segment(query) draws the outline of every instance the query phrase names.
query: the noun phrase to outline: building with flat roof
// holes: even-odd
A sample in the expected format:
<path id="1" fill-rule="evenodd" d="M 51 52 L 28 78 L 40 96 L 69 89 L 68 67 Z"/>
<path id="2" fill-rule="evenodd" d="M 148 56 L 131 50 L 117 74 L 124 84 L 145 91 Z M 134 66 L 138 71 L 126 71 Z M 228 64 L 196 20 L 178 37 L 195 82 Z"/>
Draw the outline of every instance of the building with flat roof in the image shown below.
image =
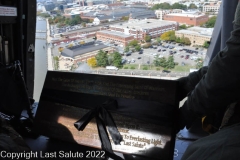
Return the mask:
<path id="1" fill-rule="evenodd" d="M 212 2 L 205 5 L 203 5 L 203 12 L 211 12 L 218 13 L 221 5 L 221 4 L 220 0 L 219 2 Z"/>
<path id="2" fill-rule="evenodd" d="M 83 44 L 69 48 L 66 47 L 61 53 L 61 58 L 59 59 L 68 59 L 72 61 L 74 61 L 74 63 L 77 63 L 83 61 L 87 61 L 88 58 L 95 57 L 98 52 L 98 51 L 102 50 L 108 52 L 108 53 L 112 53 L 114 50 L 113 48 L 103 44 L 104 43 L 97 42 L 99 43 L 92 42 L 88 42 L 90 43 Z"/>
<path id="3" fill-rule="evenodd" d="M 190 25 L 199 26 L 204 23 L 208 21 L 209 17 L 206 15 L 204 15 L 200 13 L 188 14 L 189 13 L 185 14 L 175 13 L 174 14 L 170 14 L 164 15 L 164 20 L 173 21 L 174 21 L 184 24 Z"/>
<path id="4" fill-rule="evenodd" d="M 209 28 L 195 27 L 191 27 L 186 30 L 182 30 L 176 31 L 175 32 L 176 37 L 181 37 L 179 38 L 184 37 L 189 38 L 189 39 L 191 42 L 191 46 L 201 46 L 203 45 L 205 41 L 210 41 L 211 37 L 212 37 L 213 29 L 214 28 Z"/>
<path id="5" fill-rule="evenodd" d="M 156 18 L 156 16 L 154 12 L 155 11 L 148 10 L 144 10 L 146 11 L 138 12 L 130 13 L 129 18 L 130 20 L 135 19 L 145 19 Z"/>
<path id="6" fill-rule="evenodd" d="M 98 31 L 96 34 L 97 39 L 105 42 L 113 43 L 125 46 L 127 46 L 127 45 L 130 41 L 134 40 L 134 36 L 133 35 L 129 35 L 123 34 L 119 32 L 106 30 L 102 30 L 104 31 Z"/>
<path id="7" fill-rule="evenodd" d="M 173 9 L 169 10 L 171 9 L 167 10 L 161 10 L 163 9 L 159 10 L 156 10 L 155 13 L 158 19 L 163 20 L 164 15 L 174 13 L 182 13 L 182 10 L 178 9 Z"/>
<path id="8" fill-rule="evenodd" d="M 127 23 L 123 23 L 112 25 L 109 26 L 109 30 L 104 31 L 102 32 L 100 31 L 96 33 L 97 35 L 97 39 L 99 39 L 99 38 L 104 41 L 112 41 L 118 44 L 125 46 L 132 40 L 135 39 L 140 41 L 144 41 L 144 40 L 147 35 L 151 36 L 151 38 L 155 38 L 168 31 L 173 30 L 177 30 L 178 28 L 178 24 L 177 22 L 167 21 L 163 21 L 155 19 L 146 19 L 144 20 L 131 20 Z M 103 36 L 103 32 L 104 34 L 104 39 Z"/>

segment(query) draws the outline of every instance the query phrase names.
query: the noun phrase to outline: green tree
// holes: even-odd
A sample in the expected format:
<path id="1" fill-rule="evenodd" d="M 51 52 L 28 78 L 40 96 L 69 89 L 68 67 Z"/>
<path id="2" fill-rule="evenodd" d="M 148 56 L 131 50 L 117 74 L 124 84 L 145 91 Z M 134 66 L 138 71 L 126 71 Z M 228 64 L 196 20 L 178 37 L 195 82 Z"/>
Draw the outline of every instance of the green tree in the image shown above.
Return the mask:
<path id="1" fill-rule="evenodd" d="M 175 41 L 176 40 L 175 31 L 172 31 L 172 32 L 169 37 L 170 42 L 171 41 Z"/>
<path id="2" fill-rule="evenodd" d="M 199 69 L 203 67 L 203 59 L 199 58 L 196 60 L 195 59 L 196 65 L 196 69 Z"/>
<path id="3" fill-rule="evenodd" d="M 66 18 L 65 20 L 65 24 L 69 25 L 70 19 L 71 18 Z"/>
<path id="4" fill-rule="evenodd" d="M 198 7 L 193 3 L 191 3 L 188 8 L 191 9 L 197 9 Z"/>
<path id="5" fill-rule="evenodd" d="M 177 43 L 181 43 L 181 38 L 179 37 L 177 37 L 176 40 Z"/>
<path id="6" fill-rule="evenodd" d="M 160 62 L 159 64 L 160 58 L 156 57 L 155 58 L 153 62 L 154 65 L 156 66 L 160 66 Z"/>
<path id="7" fill-rule="evenodd" d="M 191 45 L 191 42 L 189 38 L 185 37 L 183 39 L 183 43 L 186 45 Z"/>
<path id="8" fill-rule="evenodd" d="M 166 64 L 166 68 L 169 69 L 173 69 L 175 67 L 174 58 L 173 56 L 169 56 L 167 61 Z"/>
<path id="9" fill-rule="evenodd" d="M 38 16 L 46 18 L 50 17 L 51 16 L 47 13 L 40 13 Z"/>
<path id="10" fill-rule="evenodd" d="M 131 46 L 133 46 L 134 47 L 138 45 L 138 41 L 137 40 L 133 40 L 131 41 L 130 41 L 128 45 Z"/>
<path id="11" fill-rule="evenodd" d="M 206 23 L 206 27 L 209 28 L 213 28 L 215 24 L 216 20 L 217 17 L 215 16 L 211 17 Z"/>
<path id="12" fill-rule="evenodd" d="M 204 48 L 208 48 L 209 46 L 209 44 L 206 40 L 203 45 Z"/>
<path id="13" fill-rule="evenodd" d="M 184 10 L 187 9 L 187 6 L 179 3 L 174 3 L 171 7 L 171 9 L 180 9 Z"/>
<path id="14" fill-rule="evenodd" d="M 76 16 L 70 20 L 70 24 L 68 25 L 75 25 L 80 24 L 82 20 L 81 20 L 80 16 Z"/>
<path id="15" fill-rule="evenodd" d="M 146 35 L 144 39 L 146 43 L 147 42 L 151 42 L 151 36 L 147 35 Z"/>
<path id="16" fill-rule="evenodd" d="M 128 46 L 126 46 L 124 50 L 124 52 L 129 52 L 130 51 L 130 47 Z"/>
<path id="17" fill-rule="evenodd" d="M 159 59 L 159 65 L 164 68 L 167 66 L 167 61 L 165 57 L 163 57 Z"/>
<path id="18" fill-rule="evenodd" d="M 159 36 L 157 39 L 156 37 L 156 41 L 159 43 L 161 43 L 161 38 Z"/>
<path id="19" fill-rule="evenodd" d="M 214 16 L 210 18 L 206 23 L 201 25 L 203 27 L 209 28 L 213 28 L 215 24 L 216 20 L 216 18 L 218 17 Z"/>
<path id="20" fill-rule="evenodd" d="M 118 52 L 114 52 L 113 55 L 113 62 L 114 66 L 119 67 L 117 68 L 122 67 L 122 57 Z"/>
<path id="21" fill-rule="evenodd" d="M 107 53 L 102 50 L 100 50 L 96 56 L 97 64 L 97 66 L 106 67 L 108 64 L 108 58 Z"/>
<path id="22" fill-rule="evenodd" d="M 171 5 L 170 4 L 165 2 L 166 3 L 155 4 L 152 8 L 152 10 L 163 9 L 171 9 Z"/>
<path id="23" fill-rule="evenodd" d="M 141 49 L 141 47 L 142 46 L 139 45 L 135 46 L 135 50 L 138 51 L 142 50 Z"/>
<path id="24" fill-rule="evenodd" d="M 179 29 L 186 29 L 188 27 L 184 24 L 182 25 L 181 26 L 180 24 Z"/>

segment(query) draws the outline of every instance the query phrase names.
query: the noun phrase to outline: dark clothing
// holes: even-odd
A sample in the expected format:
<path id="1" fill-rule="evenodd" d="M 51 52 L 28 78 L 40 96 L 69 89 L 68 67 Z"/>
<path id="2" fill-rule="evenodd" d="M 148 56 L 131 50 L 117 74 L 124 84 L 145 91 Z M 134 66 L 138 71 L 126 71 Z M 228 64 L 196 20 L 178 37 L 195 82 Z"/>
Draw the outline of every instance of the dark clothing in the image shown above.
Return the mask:
<path id="1" fill-rule="evenodd" d="M 188 96 L 188 100 L 186 101 L 185 110 L 201 117 L 208 115 L 216 115 L 219 111 L 223 112 L 227 107 L 234 103 L 237 104 L 234 109 L 234 113 L 229 111 L 227 119 L 225 119 L 224 123 L 226 122 L 230 123 L 230 126 L 226 125 L 219 131 L 211 135 L 193 142 L 187 149 L 182 158 L 182 160 L 202 160 L 206 159 L 213 160 L 224 160 L 228 159 L 235 160 L 240 160 L 240 153 L 239 155 L 240 148 L 240 125 L 239 121 L 240 113 L 239 107 L 240 93 L 240 26 L 234 25 L 234 31 L 232 31 L 231 36 L 226 43 L 226 46 L 224 50 L 219 52 L 213 60 L 209 66 L 207 70 L 203 69 L 198 72 L 196 72 L 189 76 L 189 81 L 195 82 L 197 78 L 195 77 L 199 77 L 202 79 L 196 85 L 194 89 L 190 92 Z M 232 114 L 233 115 L 237 116 L 232 118 Z M 204 73 L 203 70 L 205 70 L 205 75 Z"/>
<path id="2" fill-rule="evenodd" d="M 202 78 L 188 97 L 187 104 L 188 109 L 199 115 L 200 117 L 203 116 L 215 113 L 220 109 L 224 108 L 230 104 L 235 102 L 240 99 L 240 27 L 232 31 L 232 35 L 226 43 L 225 49 L 217 54 L 217 55 L 213 60 L 211 64 L 210 64 L 206 73 Z M 201 77 L 201 71 L 199 74 Z"/>
<path id="3" fill-rule="evenodd" d="M 239 139 L 240 131 L 240 124 L 237 124 L 223 129 L 211 135 L 200 139 L 194 142 L 190 145 L 189 146 L 185 152 L 182 158 L 182 160 L 239 160 L 240 158 L 240 153 L 239 155 L 240 147 L 240 137 Z"/>

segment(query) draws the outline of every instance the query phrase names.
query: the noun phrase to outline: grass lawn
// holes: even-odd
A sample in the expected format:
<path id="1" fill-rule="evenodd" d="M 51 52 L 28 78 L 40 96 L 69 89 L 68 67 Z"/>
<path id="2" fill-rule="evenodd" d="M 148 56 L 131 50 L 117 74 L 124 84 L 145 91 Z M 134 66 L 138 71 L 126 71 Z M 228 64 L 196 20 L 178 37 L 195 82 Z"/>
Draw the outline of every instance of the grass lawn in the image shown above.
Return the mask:
<path id="1" fill-rule="evenodd" d="M 121 68 L 124 69 L 138 69 L 139 65 L 140 64 L 126 64 Z"/>
<path id="2" fill-rule="evenodd" d="M 179 65 L 176 65 L 174 69 L 171 69 L 171 71 L 178 72 L 190 72 L 190 68 L 195 68 L 195 66 L 191 66 L 187 65 L 183 66 Z"/>

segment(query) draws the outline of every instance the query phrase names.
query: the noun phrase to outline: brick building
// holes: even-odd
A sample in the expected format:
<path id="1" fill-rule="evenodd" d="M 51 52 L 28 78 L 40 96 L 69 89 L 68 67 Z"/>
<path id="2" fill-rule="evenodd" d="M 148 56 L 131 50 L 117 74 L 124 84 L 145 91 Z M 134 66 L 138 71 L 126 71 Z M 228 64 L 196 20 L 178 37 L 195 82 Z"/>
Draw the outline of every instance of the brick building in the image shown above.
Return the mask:
<path id="1" fill-rule="evenodd" d="M 203 15 L 198 13 L 192 14 L 179 14 L 173 13 L 175 14 L 170 14 L 164 15 L 164 20 L 173 21 L 180 22 L 178 23 L 184 24 L 196 26 L 199 26 L 204 23 L 208 21 L 209 17 L 207 15 Z"/>
<path id="2" fill-rule="evenodd" d="M 203 45 L 205 41 L 210 41 L 210 40 L 212 36 L 213 28 L 207 28 L 195 27 L 191 27 L 186 30 L 182 30 L 176 31 L 175 32 L 176 37 L 181 37 L 179 38 L 184 37 L 189 38 L 189 39 L 191 42 L 191 46 L 201 46 Z"/>
<path id="3" fill-rule="evenodd" d="M 155 19 L 148 19 L 144 20 L 132 20 L 127 23 L 120 24 L 116 25 L 111 25 L 109 26 L 109 30 L 97 32 L 97 39 L 99 39 L 103 41 L 111 41 L 121 45 L 126 46 L 131 40 L 135 39 L 139 41 L 144 41 L 147 34 L 148 35 L 152 37 L 150 38 L 155 38 L 159 37 L 164 33 L 171 30 L 177 30 L 178 28 L 178 24 L 177 22 L 167 21 L 163 21 Z"/>
<path id="4" fill-rule="evenodd" d="M 102 30 L 104 31 L 98 31 L 96 34 L 97 39 L 102 41 L 107 42 L 113 43 L 125 46 L 131 41 L 134 40 L 134 36 L 130 35 L 126 35 L 118 32 L 106 30 Z"/>

